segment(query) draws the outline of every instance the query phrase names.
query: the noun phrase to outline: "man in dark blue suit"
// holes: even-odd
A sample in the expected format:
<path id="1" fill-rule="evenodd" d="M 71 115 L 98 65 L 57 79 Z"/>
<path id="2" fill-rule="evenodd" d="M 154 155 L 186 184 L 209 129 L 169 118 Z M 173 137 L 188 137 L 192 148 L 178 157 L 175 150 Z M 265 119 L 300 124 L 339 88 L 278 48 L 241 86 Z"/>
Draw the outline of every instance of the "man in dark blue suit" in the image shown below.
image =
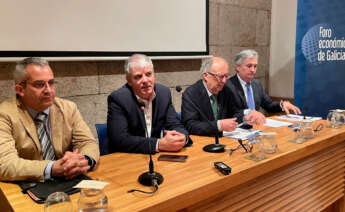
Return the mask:
<path id="1" fill-rule="evenodd" d="M 172 104 L 171 95 L 169 88 L 155 82 L 154 71 L 152 62 L 150 58 L 141 54 L 134 54 L 125 63 L 126 78 L 127 82 L 124 86 L 110 94 L 108 97 L 108 108 L 107 125 L 110 152 L 154 153 L 161 151 L 179 151 L 186 145 L 188 145 L 187 132 L 177 118 L 177 115 Z M 163 137 L 163 130 L 165 135 Z"/>
<path id="2" fill-rule="evenodd" d="M 202 80 L 200 80 L 186 89 L 182 96 L 182 122 L 185 124 L 186 128 L 190 134 L 210 136 L 214 136 L 217 134 L 222 135 L 222 131 L 233 131 L 237 126 L 236 118 L 241 122 L 243 114 L 239 114 L 232 103 L 233 100 L 228 89 L 223 89 L 226 82 L 229 77 L 228 66 L 227 62 L 223 59 L 218 57 L 204 59 L 201 66 Z"/>
<path id="3" fill-rule="evenodd" d="M 237 74 L 231 77 L 228 81 L 226 85 L 231 91 L 233 96 L 235 96 L 233 104 L 234 103 L 238 109 L 242 110 L 244 115 L 250 115 L 251 119 L 255 119 L 258 124 L 265 123 L 265 118 L 263 114 L 258 111 L 261 107 L 270 112 L 280 112 L 285 111 L 288 115 L 291 111 L 296 114 L 300 114 L 301 112 L 299 108 L 293 105 L 288 101 L 282 101 L 280 102 L 272 101 L 270 97 L 266 93 L 258 80 L 254 79 L 256 73 L 258 61 L 258 54 L 255 50 L 247 49 L 249 50 L 244 50 L 237 54 L 235 58 L 235 62 L 236 70 Z"/>

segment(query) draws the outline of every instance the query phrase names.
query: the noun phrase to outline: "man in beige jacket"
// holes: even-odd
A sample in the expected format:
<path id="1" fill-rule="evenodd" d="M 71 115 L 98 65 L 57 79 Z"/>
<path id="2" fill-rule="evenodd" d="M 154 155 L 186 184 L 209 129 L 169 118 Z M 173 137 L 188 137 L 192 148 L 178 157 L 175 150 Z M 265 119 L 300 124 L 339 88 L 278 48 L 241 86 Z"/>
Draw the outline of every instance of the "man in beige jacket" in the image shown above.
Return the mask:
<path id="1" fill-rule="evenodd" d="M 40 58 L 26 58 L 18 63 L 14 72 L 15 88 L 16 96 L 1 103 L 0 106 L 0 180 L 29 180 L 42 181 L 54 177 L 63 177 L 69 179 L 81 174 L 84 174 L 95 166 L 99 158 L 99 148 L 88 127 L 82 118 L 75 104 L 67 100 L 55 98 L 55 85 L 53 73 L 47 61 Z"/>

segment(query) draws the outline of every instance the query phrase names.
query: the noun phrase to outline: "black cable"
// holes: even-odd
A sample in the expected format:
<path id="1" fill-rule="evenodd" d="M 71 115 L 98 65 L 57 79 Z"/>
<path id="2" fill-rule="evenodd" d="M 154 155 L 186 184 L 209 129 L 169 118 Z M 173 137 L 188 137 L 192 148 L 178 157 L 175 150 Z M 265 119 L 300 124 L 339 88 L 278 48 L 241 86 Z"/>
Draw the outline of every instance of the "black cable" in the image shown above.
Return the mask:
<path id="1" fill-rule="evenodd" d="M 139 192 L 147 194 L 154 194 L 158 189 L 158 184 L 156 179 L 152 179 L 152 184 L 154 188 L 154 189 L 155 190 L 150 192 L 136 189 L 132 189 L 127 191 L 129 193 L 135 192 Z"/>

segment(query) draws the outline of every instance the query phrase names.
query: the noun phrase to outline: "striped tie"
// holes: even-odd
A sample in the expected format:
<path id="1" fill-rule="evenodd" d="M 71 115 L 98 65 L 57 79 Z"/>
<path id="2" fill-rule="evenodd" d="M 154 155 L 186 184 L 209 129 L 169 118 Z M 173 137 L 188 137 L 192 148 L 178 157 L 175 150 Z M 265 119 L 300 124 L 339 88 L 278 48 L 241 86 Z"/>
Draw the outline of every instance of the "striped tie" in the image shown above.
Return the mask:
<path id="1" fill-rule="evenodd" d="M 34 119 L 36 127 L 39 140 L 40 140 L 43 154 L 43 159 L 46 160 L 54 160 L 55 156 L 53 146 L 52 146 L 50 137 L 47 132 L 47 128 L 45 124 L 47 116 L 46 114 L 41 112 L 42 113 L 38 113 L 35 119 Z"/>

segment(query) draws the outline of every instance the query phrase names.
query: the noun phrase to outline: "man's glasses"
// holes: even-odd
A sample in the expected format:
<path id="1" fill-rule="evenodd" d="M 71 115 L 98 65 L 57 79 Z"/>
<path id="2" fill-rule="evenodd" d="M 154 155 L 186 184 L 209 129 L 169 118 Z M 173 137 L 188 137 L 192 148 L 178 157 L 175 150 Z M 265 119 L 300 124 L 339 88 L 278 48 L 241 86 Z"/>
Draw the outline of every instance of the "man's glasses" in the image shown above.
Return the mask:
<path id="1" fill-rule="evenodd" d="M 51 80 L 50 80 L 47 82 L 42 80 L 32 81 L 34 82 L 24 81 L 19 84 L 23 86 L 26 84 L 26 83 L 31 85 L 37 89 L 41 89 L 46 88 L 47 84 L 50 87 L 54 87 L 55 85 L 55 80 L 53 79 Z"/>
<path id="2" fill-rule="evenodd" d="M 221 75 L 210 72 L 206 72 L 209 74 L 216 78 L 216 79 L 220 81 L 224 79 L 226 79 L 226 80 L 230 78 L 231 77 L 227 74 Z"/>

